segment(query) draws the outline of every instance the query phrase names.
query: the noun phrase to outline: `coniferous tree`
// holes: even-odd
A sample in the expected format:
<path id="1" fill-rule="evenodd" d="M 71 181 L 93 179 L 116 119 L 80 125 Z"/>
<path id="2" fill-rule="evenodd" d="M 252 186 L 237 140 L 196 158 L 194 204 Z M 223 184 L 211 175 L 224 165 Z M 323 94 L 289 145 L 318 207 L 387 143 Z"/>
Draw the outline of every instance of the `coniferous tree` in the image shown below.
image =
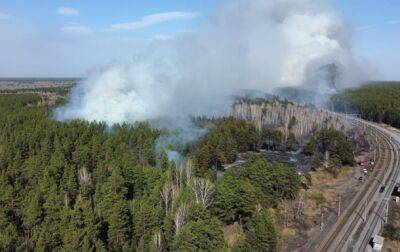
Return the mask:
<path id="1" fill-rule="evenodd" d="M 255 213 L 246 224 L 245 228 L 246 240 L 245 246 L 247 251 L 277 251 L 277 236 L 276 232 L 271 216 L 264 210 L 261 209 Z"/>
<path id="2" fill-rule="evenodd" d="M 182 229 L 180 233 L 175 237 L 173 248 L 174 251 L 216 251 L 221 250 L 224 245 L 223 238 L 222 224 L 218 220 L 214 219 L 208 222 L 201 220 L 195 221 L 187 223 Z"/>
<path id="3" fill-rule="evenodd" d="M 232 172 L 228 171 L 228 172 L 224 174 L 216 188 L 213 206 L 216 214 L 218 216 L 224 221 L 228 223 L 232 223 L 235 221 L 246 221 L 252 214 L 255 210 L 256 205 L 257 201 L 255 188 L 248 182 L 240 179 Z"/>

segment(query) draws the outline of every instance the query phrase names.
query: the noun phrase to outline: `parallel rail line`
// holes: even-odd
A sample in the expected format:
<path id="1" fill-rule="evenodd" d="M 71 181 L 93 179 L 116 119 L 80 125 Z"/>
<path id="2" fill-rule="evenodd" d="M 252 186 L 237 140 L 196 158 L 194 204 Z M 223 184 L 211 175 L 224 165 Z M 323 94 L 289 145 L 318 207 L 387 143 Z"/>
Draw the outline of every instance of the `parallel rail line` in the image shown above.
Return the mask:
<path id="1" fill-rule="evenodd" d="M 365 182 L 361 190 L 356 195 L 351 204 L 346 208 L 344 212 L 336 221 L 328 232 L 324 239 L 312 249 L 316 251 L 345 251 L 348 247 L 352 234 L 359 227 L 360 219 L 364 221 L 361 213 L 373 209 L 373 203 L 372 199 L 379 188 L 381 183 L 387 184 L 388 180 L 393 177 L 393 173 L 398 174 L 400 169 L 393 169 L 398 166 L 393 165 L 394 162 L 398 162 L 398 153 L 393 151 L 396 147 L 397 143 L 393 143 L 390 137 L 380 130 L 374 127 L 368 125 L 367 127 L 371 132 L 373 131 L 377 134 L 379 134 L 379 139 L 378 148 L 379 152 L 378 159 L 371 177 L 376 178 L 367 180 L 372 184 Z M 368 235 L 373 232 L 372 228 L 364 238 L 361 244 L 367 246 L 369 238 Z M 385 205 L 381 201 L 378 212 L 382 211 Z M 379 219 L 378 215 L 374 215 L 374 223 L 376 223 Z M 358 124 L 362 124 L 361 122 L 357 122 Z M 389 185 L 388 190 L 391 188 Z M 355 213 L 358 216 L 354 216 Z"/>

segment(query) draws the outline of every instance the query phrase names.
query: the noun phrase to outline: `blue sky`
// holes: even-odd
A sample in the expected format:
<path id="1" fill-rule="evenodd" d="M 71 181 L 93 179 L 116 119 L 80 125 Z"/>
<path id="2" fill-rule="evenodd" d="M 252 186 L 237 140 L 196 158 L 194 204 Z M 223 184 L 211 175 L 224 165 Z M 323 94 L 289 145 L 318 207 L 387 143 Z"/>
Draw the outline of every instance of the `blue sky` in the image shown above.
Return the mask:
<path id="1" fill-rule="evenodd" d="M 400 1 L 394 0 L 336 0 L 335 4 L 340 12 L 343 14 L 346 19 L 355 29 L 353 45 L 357 56 L 364 57 L 368 60 L 377 68 L 383 78 L 390 80 L 400 80 L 400 73 L 399 69 L 400 63 Z"/>
<path id="2" fill-rule="evenodd" d="M 129 0 L 108 1 L 102 0 L 0 0 L 0 76 L 4 77 L 51 76 L 82 76 L 92 69 L 109 64 L 113 61 L 131 55 L 145 47 L 148 40 L 154 38 L 167 38 L 181 32 L 196 30 L 206 22 L 215 5 L 226 0 L 213 1 L 209 0 L 167 0 Z M 386 79 L 400 79 L 400 54 L 400 0 L 334 0 L 333 3 L 337 9 L 354 29 L 353 45 L 355 54 L 360 58 L 365 58 L 380 73 L 379 78 Z"/>

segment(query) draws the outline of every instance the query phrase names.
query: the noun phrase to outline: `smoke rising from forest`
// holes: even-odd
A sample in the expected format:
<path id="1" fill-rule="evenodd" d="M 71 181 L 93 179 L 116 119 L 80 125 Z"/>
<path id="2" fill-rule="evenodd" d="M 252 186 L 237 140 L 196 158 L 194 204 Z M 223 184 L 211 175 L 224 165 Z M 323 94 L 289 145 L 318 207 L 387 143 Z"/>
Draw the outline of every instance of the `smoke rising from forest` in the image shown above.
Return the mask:
<path id="1" fill-rule="evenodd" d="M 301 86 L 315 90 L 322 94 L 330 93 L 334 89 L 344 88 L 361 81 L 362 72 L 352 54 L 351 39 L 351 31 L 341 16 L 332 6 L 329 0 L 233 0 L 215 8 L 204 26 L 197 31 L 178 35 L 172 39 L 153 41 L 147 49 L 130 61 L 115 65 L 93 74 L 79 84 L 73 89 L 69 103 L 56 110 L 56 117 L 61 120 L 75 119 L 77 118 L 92 121 L 103 121 L 109 124 L 147 120 L 158 120 L 166 118 L 183 117 L 190 115 L 224 113 L 229 109 L 230 95 L 243 88 L 269 92 L 276 88 L 284 86 Z"/>

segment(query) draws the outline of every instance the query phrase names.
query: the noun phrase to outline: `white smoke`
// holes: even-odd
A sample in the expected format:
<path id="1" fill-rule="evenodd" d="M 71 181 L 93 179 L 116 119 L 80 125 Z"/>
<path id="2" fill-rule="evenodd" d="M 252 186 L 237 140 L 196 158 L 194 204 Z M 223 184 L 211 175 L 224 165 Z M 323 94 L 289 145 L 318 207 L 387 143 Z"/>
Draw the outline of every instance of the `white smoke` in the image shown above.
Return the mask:
<path id="1" fill-rule="evenodd" d="M 184 117 L 189 114 L 215 113 L 226 110 L 229 95 L 240 89 L 254 89 L 268 92 L 278 87 L 299 85 L 313 87 L 323 90 L 347 86 L 359 80 L 360 72 L 351 50 L 351 32 L 347 27 L 340 14 L 334 10 L 328 0 L 234 0 L 217 7 L 207 24 L 197 32 L 182 34 L 173 39 L 153 41 L 149 49 L 134 57 L 132 61 L 110 67 L 94 74 L 76 86 L 72 93 L 70 102 L 56 110 L 56 118 L 63 120 L 79 118 L 91 121 L 103 121 L 109 124 L 179 117 Z"/>

